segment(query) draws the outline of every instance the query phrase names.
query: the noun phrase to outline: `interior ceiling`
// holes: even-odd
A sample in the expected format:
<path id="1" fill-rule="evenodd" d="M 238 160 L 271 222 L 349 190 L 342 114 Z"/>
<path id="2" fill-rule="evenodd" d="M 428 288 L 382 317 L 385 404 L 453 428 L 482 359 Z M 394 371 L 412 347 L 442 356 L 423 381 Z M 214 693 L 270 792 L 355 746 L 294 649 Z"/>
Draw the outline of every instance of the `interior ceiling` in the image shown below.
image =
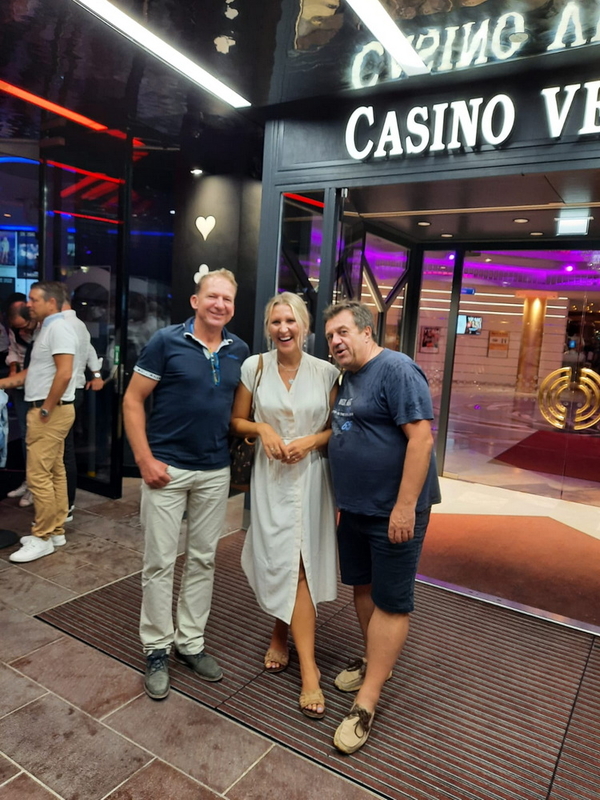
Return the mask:
<path id="1" fill-rule="evenodd" d="M 543 174 L 529 174 L 489 178 L 474 178 L 366 187 L 350 189 L 348 207 L 350 218 L 358 214 L 366 223 L 416 243 L 438 242 L 443 238 L 453 241 L 489 242 L 511 240 L 541 243 L 556 236 L 557 219 L 564 209 L 589 208 L 590 224 L 587 238 L 600 240 L 600 172 L 591 170 Z M 566 247 L 570 237 L 560 237 Z M 526 223 L 514 223 L 518 218 L 527 219 Z M 429 222 L 429 226 L 420 226 L 419 222 Z M 543 235 L 532 237 L 531 232 Z"/>
<path id="2" fill-rule="evenodd" d="M 247 171 L 259 177 L 264 110 L 308 99 L 346 95 L 361 82 L 399 92 L 431 88 L 442 71 L 432 55 L 430 76 L 408 79 L 393 75 L 386 58 L 371 50 L 358 71 L 353 70 L 356 55 L 372 44 L 373 38 L 343 0 L 265 0 L 260 4 L 237 0 L 111 0 L 251 101 L 253 108 L 243 113 L 234 111 L 135 46 L 71 0 L 2 0 L 0 7 L 0 79 L 76 111 L 120 132 L 129 127 L 148 145 L 198 154 L 210 162 L 214 172 Z M 365 220 L 414 241 L 436 241 L 445 232 L 460 240 L 528 239 L 532 230 L 552 238 L 559 207 L 564 204 L 590 204 L 590 237 L 600 237 L 600 181 L 595 171 L 487 179 L 444 181 L 352 190 L 351 200 Z M 442 48 L 454 66 L 466 32 L 488 30 L 490 40 L 504 14 L 518 12 L 525 21 L 516 59 L 499 61 L 489 57 L 476 74 L 527 74 L 527 56 L 540 56 L 536 62 L 548 65 L 589 63 L 594 45 L 573 47 L 573 29 L 567 25 L 565 52 L 546 54 L 565 9 L 574 5 L 563 0 L 383 0 L 399 29 L 415 41 L 436 31 Z M 55 133 L 37 107 L 0 92 L 0 147 L 5 153 L 12 142 L 35 141 Z M 600 0 L 582 0 L 581 22 L 584 38 L 592 39 L 600 13 Z M 157 162 L 147 157 L 148 172 L 157 173 Z M 455 44 L 448 45 L 448 30 L 456 29 Z M 519 227 L 512 220 L 521 215 L 530 221 Z M 472 69 L 457 70 L 465 81 Z M 420 220 L 432 222 L 427 228 L 416 225 Z M 502 45 L 511 49 L 510 33 Z"/>

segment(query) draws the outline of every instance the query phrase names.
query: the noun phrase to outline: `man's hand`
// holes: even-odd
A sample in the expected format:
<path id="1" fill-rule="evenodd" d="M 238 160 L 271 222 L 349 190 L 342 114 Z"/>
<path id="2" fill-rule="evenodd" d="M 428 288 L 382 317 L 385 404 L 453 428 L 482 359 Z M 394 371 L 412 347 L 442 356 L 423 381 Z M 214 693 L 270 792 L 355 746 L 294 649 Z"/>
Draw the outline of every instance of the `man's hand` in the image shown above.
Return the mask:
<path id="1" fill-rule="evenodd" d="M 99 391 L 103 388 L 104 384 L 104 380 L 100 377 L 101 378 L 94 378 L 85 384 L 85 390 Z"/>
<path id="2" fill-rule="evenodd" d="M 158 489 L 163 488 L 171 481 L 171 477 L 167 474 L 168 465 L 154 458 L 150 458 L 145 462 L 138 464 L 142 478 L 147 485 L 153 489 Z"/>
<path id="3" fill-rule="evenodd" d="M 388 532 L 388 536 L 391 543 L 397 543 L 406 542 L 414 537 L 415 517 L 415 509 L 414 505 L 407 505 L 396 503 L 391 513 Z"/>

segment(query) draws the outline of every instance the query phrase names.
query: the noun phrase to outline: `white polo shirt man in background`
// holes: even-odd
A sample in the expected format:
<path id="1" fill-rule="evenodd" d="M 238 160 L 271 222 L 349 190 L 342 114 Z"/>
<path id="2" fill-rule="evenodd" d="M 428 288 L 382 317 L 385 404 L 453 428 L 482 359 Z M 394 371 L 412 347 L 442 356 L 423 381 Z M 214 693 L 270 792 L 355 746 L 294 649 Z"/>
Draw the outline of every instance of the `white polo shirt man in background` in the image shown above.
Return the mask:
<path id="1" fill-rule="evenodd" d="M 37 282 L 30 288 L 28 305 L 31 317 L 41 324 L 34 343 L 29 366 L 25 379 L 25 399 L 29 407 L 27 414 L 27 483 L 34 499 L 35 519 L 30 536 L 23 537 L 21 549 L 10 555 L 9 560 L 18 563 L 30 562 L 54 552 L 54 540 L 57 545 L 64 544 L 64 525 L 68 510 L 66 473 L 63 461 L 64 441 L 73 423 L 75 415 L 74 406 L 76 375 L 73 365 L 78 346 L 76 333 L 60 312 L 64 301 L 64 288 L 59 282 Z M 13 388 L 9 378 L 2 381 L 6 388 Z M 19 385 L 18 376 L 14 376 L 13 383 Z"/>

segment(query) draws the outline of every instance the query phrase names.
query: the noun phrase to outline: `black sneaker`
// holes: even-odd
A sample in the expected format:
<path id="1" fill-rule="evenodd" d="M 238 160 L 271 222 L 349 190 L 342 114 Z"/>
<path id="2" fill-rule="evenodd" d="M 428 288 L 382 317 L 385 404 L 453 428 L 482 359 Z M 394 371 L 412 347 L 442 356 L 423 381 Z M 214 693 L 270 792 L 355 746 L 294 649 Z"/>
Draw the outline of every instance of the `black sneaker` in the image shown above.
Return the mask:
<path id="1" fill-rule="evenodd" d="M 190 666 L 196 675 L 205 680 L 212 682 L 216 682 L 221 680 L 223 676 L 223 671 L 214 657 L 204 651 L 196 654 L 185 654 L 178 652 L 176 654 L 179 659 Z"/>
<path id="2" fill-rule="evenodd" d="M 170 685 L 168 666 L 169 655 L 165 649 L 160 649 L 147 654 L 144 687 L 147 694 L 153 699 L 158 700 L 166 698 L 169 693 Z"/>

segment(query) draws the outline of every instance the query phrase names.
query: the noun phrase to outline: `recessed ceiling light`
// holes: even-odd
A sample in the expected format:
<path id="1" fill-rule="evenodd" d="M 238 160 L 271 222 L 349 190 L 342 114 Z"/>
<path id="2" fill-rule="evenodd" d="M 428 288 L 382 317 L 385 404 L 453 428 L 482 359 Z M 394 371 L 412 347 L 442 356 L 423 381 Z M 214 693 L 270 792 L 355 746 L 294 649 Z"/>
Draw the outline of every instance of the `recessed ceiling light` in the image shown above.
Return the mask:
<path id="1" fill-rule="evenodd" d="M 529 219 L 527 218 L 521 217 L 523 218 L 515 218 L 514 217 L 513 222 L 519 224 L 524 224 L 529 222 Z"/>
<path id="2" fill-rule="evenodd" d="M 543 232 L 537 231 L 532 231 L 534 232 L 530 232 L 530 236 L 542 236 L 544 235 Z"/>
<path id="3" fill-rule="evenodd" d="M 485 262 L 488 263 L 489 263 L 493 260 L 490 258 L 485 258 Z"/>
<path id="4" fill-rule="evenodd" d="M 562 211 L 557 221 L 557 235 L 587 235 L 591 217 L 586 213 L 587 209 L 567 209 Z"/>
<path id="5" fill-rule="evenodd" d="M 147 29 L 107 0 L 74 0 L 80 5 L 98 17 L 168 65 L 176 70 L 192 81 L 235 108 L 247 107 L 251 105 L 249 101 L 242 97 L 225 84 L 219 80 Z"/>
<path id="6" fill-rule="evenodd" d="M 431 225 L 431 222 L 422 220 L 417 222 L 417 225 L 423 227 L 427 227 Z"/>
<path id="7" fill-rule="evenodd" d="M 441 238 L 453 238 L 453 234 L 447 233 L 442 233 L 441 236 Z"/>
<path id="8" fill-rule="evenodd" d="M 203 170 L 196 168 L 191 170 L 190 169 L 191 174 L 195 176 L 198 176 L 203 174 Z"/>

